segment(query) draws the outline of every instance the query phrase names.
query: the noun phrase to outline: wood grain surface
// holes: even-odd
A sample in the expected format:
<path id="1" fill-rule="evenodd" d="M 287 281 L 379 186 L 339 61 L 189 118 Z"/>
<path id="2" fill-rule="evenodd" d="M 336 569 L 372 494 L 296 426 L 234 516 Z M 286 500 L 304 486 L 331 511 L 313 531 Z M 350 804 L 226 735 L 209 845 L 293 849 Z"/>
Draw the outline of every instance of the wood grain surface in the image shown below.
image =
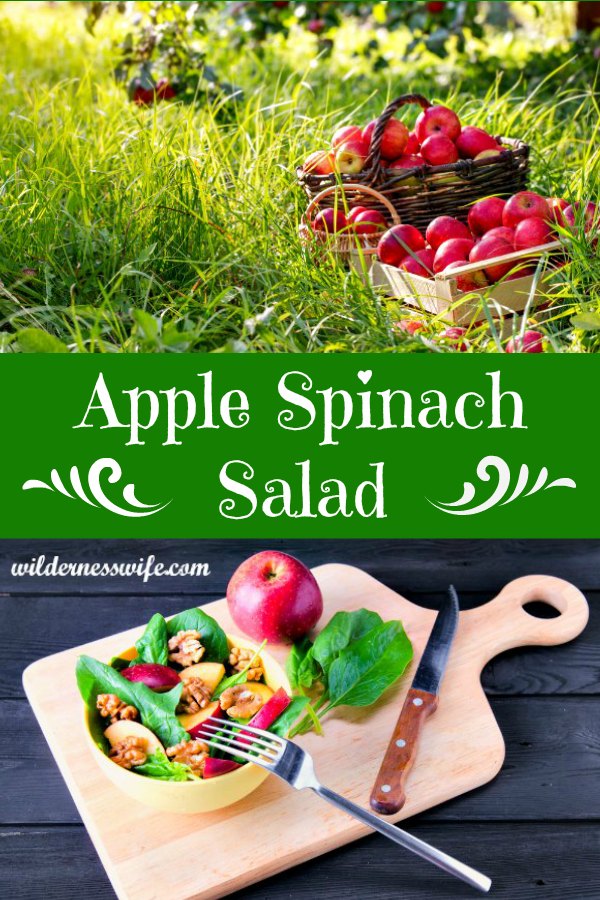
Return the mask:
<path id="1" fill-rule="evenodd" d="M 157 898 L 172 900 L 221 897 L 368 833 L 353 820 L 328 808 L 310 793 L 293 791 L 271 778 L 248 799 L 229 809 L 203 816 L 189 817 L 160 814 L 128 800 L 115 789 L 94 766 L 85 745 L 81 725 L 81 706 L 72 677 L 75 660 L 80 651 L 104 660 L 133 642 L 137 634 L 126 632 L 36 662 L 25 671 L 24 684 L 38 720 L 120 899 Z M 543 576 L 530 576 L 510 582 L 488 605 L 462 613 L 440 693 L 439 710 L 427 724 L 426 738 L 407 782 L 407 803 L 397 818 L 408 817 L 486 783 L 498 773 L 504 758 L 504 742 L 479 681 L 483 666 L 499 652 L 525 644 L 556 645 L 575 638 L 584 628 L 588 617 L 587 603 L 579 591 L 567 582 Z M 415 657 L 409 674 L 372 710 L 348 710 L 332 715 L 326 725 L 324 739 L 310 734 L 302 740 L 313 755 L 322 783 L 367 806 L 368 794 L 414 670 L 430 632 L 436 614 L 413 604 L 356 568 L 329 564 L 314 571 L 324 595 L 325 621 L 338 610 L 365 607 L 378 611 L 384 618 L 401 618 L 414 645 Z M 561 615 L 550 619 L 533 618 L 522 607 L 533 599 L 551 604 Z M 236 632 L 224 601 L 218 601 L 207 608 L 229 632 Z M 185 864 L 194 853 L 210 859 L 210 866 L 197 869 Z M 261 835 L 248 849 L 242 838 L 253 829 Z M 272 647 L 273 654 L 283 662 L 288 648 Z M 57 689 L 64 701 L 58 706 L 55 701 Z M 232 859 L 231 846 L 238 848 Z"/>

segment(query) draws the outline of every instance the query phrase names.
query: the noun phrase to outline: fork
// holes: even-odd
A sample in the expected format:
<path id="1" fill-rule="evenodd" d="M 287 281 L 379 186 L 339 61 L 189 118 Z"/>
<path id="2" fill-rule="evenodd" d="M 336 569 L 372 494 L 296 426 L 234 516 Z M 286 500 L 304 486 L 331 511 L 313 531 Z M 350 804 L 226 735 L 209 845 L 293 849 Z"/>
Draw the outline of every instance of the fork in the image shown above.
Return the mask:
<path id="1" fill-rule="evenodd" d="M 269 732 L 246 725 L 238 725 L 226 720 L 208 716 L 197 731 L 196 736 L 215 749 L 259 766 L 274 774 L 297 790 L 310 789 L 329 803 L 352 816 L 360 822 L 475 888 L 487 893 L 492 885 L 488 877 L 399 828 L 384 821 L 321 784 L 316 777 L 312 757 L 295 743 Z"/>

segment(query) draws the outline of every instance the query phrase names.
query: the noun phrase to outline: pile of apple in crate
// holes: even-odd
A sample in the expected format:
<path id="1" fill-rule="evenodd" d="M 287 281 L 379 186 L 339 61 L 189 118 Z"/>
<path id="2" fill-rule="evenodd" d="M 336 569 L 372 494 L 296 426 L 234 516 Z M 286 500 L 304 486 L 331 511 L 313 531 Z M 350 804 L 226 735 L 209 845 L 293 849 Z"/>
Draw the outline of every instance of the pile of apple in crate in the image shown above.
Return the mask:
<path id="1" fill-rule="evenodd" d="M 564 237 L 580 228 L 588 234 L 599 226 L 595 203 L 573 204 L 559 197 L 548 198 L 529 190 L 521 190 L 509 196 L 485 195 L 465 208 L 458 203 L 453 214 L 435 215 L 425 228 L 406 223 L 401 198 L 394 203 L 401 224 L 392 224 L 380 210 L 355 202 L 361 179 L 373 166 L 372 137 L 377 120 L 363 129 L 354 125 L 341 128 L 334 134 L 331 148 L 311 154 L 302 167 L 304 172 L 337 178 L 339 189 L 335 204 L 313 215 L 310 225 L 318 237 L 330 236 L 333 245 L 342 234 L 354 236 L 358 254 L 361 248 L 376 257 L 369 274 L 374 285 L 409 306 L 451 322 L 448 336 L 457 338 L 457 349 L 466 349 L 462 329 L 457 326 L 484 320 L 482 295 L 493 301 L 494 310 L 501 316 L 534 311 L 541 296 L 547 303 L 551 269 L 563 266 L 567 258 Z M 456 162 L 460 178 L 460 160 L 484 160 L 491 165 L 505 150 L 499 140 L 480 128 L 462 125 L 456 113 L 444 106 L 430 106 L 421 112 L 412 131 L 401 121 L 392 117 L 385 127 L 380 147 L 380 167 L 385 170 L 388 185 L 391 172 L 396 172 L 405 183 L 419 185 L 416 175 L 421 174 L 423 191 L 428 189 L 423 175 L 435 167 L 447 167 Z M 520 348 L 538 353 L 542 348 L 540 339 Z"/>

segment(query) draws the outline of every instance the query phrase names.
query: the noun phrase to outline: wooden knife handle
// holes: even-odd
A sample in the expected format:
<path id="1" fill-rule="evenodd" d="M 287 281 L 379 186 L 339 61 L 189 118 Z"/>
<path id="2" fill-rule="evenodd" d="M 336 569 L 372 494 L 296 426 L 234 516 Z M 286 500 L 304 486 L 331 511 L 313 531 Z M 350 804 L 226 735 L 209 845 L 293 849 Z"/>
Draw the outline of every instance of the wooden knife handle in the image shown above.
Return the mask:
<path id="1" fill-rule="evenodd" d="M 438 699 L 433 694 L 411 688 L 407 695 L 372 791 L 370 802 L 372 808 L 377 812 L 384 815 L 391 815 L 399 811 L 405 803 L 405 782 L 415 758 L 419 737 L 424 723 L 437 707 Z"/>

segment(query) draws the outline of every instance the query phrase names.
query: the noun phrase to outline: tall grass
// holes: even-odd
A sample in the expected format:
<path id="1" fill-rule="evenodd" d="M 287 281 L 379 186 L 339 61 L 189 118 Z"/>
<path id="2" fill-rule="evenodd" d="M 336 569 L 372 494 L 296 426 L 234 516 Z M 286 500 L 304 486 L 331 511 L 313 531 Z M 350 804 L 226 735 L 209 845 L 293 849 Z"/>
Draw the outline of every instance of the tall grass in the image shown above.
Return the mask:
<path id="1" fill-rule="evenodd" d="M 339 55 L 315 63 L 300 43 L 272 48 L 261 60 L 248 53 L 236 60 L 216 46 L 214 63 L 227 79 L 245 86 L 244 100 L 226 108 L 162 104 L 151 110 L 137 109 L 111 77 L 110 21 L 95 40 L 84 34 L 81 9 L 36 10 L 35 18 L 14 11 L 29 4 L 5 4 L 0 7 L 0 330 L 3 350 L 62 349 L 84 352 L 185 351 L 408 351 L 452 348 L 405 335 L 396 325 L 404 310 L 375 296 L 360 278 L 335 265 L 314 263 L 299 244 L 297 228 L 306 201 L 294 181 L 294 167 L 313 149 L 326 145 L 334 128 L 347 121 L 369 121 L 391 96 L 412 89 L 454 106 L 465 121 L 501 133 L 522 136 L 533 145 L 531 187 L 574 200 L 599 195 L 598 97 L 563 43 L 552 48 L 554 71 L 530 53 L 524 75 L 496 73 L 496 45 L 490 41 L 477 66 L 457 57 L 438 65 L 432 58 L 409 64 L 393 57 L 389 71 L 374 74 L 350 54 L 351 34 L 345 35 Z M 558 275 L 562 285 L 545 329 L 554 350 L 596 350 L 600 333 L 600 263 L 585 240 L 573 240 L 573 262 Z M 473 350 L 497 351 L 497 337 L 486 323 L 471 327 L 469 337 Z M 508 59 L 523 59 L 524 44 L 505 48 Z M 429 336 L 442 328 L 434 321 Z"/>

